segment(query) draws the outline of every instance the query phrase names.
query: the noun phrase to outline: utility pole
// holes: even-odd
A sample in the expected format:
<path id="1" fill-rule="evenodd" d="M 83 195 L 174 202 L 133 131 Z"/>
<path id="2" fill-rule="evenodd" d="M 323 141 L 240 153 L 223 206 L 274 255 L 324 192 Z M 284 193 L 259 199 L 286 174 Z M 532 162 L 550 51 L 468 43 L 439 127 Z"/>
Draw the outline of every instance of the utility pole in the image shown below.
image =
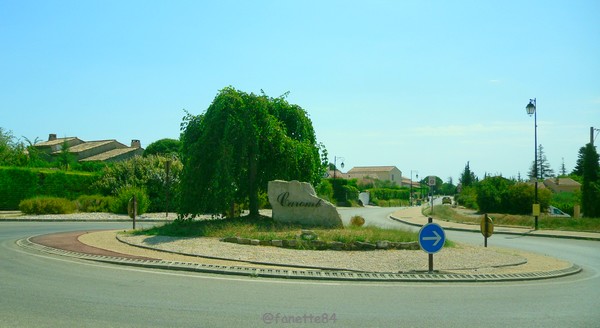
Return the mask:
<path id="1" fill-rule="evenodd" d="M 593 147 L 594 143 L 594 139 L 598 136 L 598 133 L 600 133 L 600 129 L 594 128 L 595 127 L 590 127 L 590 142 L 592 145 Z M 594 135 L 594 132 L 596 132 L 596 135 Z"/>

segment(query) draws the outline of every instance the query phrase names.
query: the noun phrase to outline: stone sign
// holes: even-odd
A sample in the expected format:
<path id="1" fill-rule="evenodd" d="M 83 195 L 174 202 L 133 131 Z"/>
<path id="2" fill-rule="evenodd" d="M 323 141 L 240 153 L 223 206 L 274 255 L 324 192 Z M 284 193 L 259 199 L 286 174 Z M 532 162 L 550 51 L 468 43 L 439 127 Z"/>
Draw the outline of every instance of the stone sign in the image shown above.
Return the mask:
<path id="1" fill-rule="evenodd" d="M 269 201 L 272 207 L 272 216 L 275 221 L 293 223 L 297 223 L 306 226 L 317 226 L 331 228 L 343 227 L 340 216 L 334 205 L 324 200 L 317 197 L 314 188 L 308 183 L 304 182 L 275 180 L 268 183 L 268 193 Z"/>

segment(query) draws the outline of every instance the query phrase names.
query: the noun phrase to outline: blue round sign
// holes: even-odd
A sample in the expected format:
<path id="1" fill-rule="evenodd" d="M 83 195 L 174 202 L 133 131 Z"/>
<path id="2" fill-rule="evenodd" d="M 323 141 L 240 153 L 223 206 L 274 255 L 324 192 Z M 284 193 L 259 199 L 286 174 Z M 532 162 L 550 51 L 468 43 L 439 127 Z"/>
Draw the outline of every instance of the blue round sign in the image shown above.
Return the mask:
<path id="1" fill-rule="evenodd" d="M 419 234 L 419 244 L 422 250 L 427 253 L 432 254 L 438 252 L 444 245 L 446 237 L 443 228 L 439 225 L 435 223 L 429 223 L 421 227 Z"/>

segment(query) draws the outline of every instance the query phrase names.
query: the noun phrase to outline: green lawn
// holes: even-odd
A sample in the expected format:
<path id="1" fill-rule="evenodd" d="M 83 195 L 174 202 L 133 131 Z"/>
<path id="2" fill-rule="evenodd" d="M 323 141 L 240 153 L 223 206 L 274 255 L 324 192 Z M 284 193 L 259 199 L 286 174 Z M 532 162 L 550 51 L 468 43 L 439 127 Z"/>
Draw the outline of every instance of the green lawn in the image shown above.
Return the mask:
<path id="1" fill-rule="evenodd" d="M 545 215 L 538 217 L 538 223 L 539 229 L 544 230 L 586 231 L 593 232 L 600 232 L 600 218 L 568 218 L 552 217 Z M 436 205 L 434 209 L 434 213 L 433 217 L 442 220 L 455 222 L 480 224 L 482 215 L 475 217 L 462 215 L 449 206 Z M 516 215 L 493 213 L 488 214 L 493 220 L 495 225 L 513 226 L 533 228 L 534 222 L 533 216 L 527 215 Z"/>
<path id="2" fill-rule="evenodd" d="M 160 235 L 182 237 L 238 237 L 263 240 L 297 239 L 303 228 L 297 225 L 278 223 L 267 217 L 256 218 L 242 217 L 233 219 L 219 219 L 195 221 L 177 221 L 145 230 L 131 232 L 140 235 Z M 333 241 L 346 243 L 357 242 L 367 242 L 374 243 L 385 240 L 392 242 L 413 242 L 418 240 L 417 233 L 401 230 L 391 230 L 367 226 L 365 227 L 349 227 L 342 229 L 310 229 L 318 235 L 319 239 L 326 242 Z"/>

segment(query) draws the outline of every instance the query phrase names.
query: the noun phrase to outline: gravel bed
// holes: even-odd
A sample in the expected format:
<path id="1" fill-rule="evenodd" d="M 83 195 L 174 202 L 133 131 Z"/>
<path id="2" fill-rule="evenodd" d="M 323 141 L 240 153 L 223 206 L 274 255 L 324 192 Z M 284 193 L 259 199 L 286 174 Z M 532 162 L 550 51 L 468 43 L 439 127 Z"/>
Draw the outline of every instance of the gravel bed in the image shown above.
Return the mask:
<path id="1" fill-rule="evenodd" d="M 222 258 L 248 262 L 269 263 L 287 266 L 315 267 L 372 272 L 404 272 L 428 270 L 428 255 L 422 251 L 398 250 L 383 250 L 363 251 L 301 250 L 280 248 L 276 247 L 243 245 L 221 242 L 216 238 L 179 238 L 163 236 L 140 236 L 120 235 L 118 238 L 130 244 L 166 251 L 201 256 Z M 520 255 L 497 251 L 491 248 L 483 248 L 460 244 L 452 248 L 445 248 L 434 255 L 434 269 L 446 271 L 483 269 L 504 266 L 513 266 L 525 264 L 528 260 Z"/>

